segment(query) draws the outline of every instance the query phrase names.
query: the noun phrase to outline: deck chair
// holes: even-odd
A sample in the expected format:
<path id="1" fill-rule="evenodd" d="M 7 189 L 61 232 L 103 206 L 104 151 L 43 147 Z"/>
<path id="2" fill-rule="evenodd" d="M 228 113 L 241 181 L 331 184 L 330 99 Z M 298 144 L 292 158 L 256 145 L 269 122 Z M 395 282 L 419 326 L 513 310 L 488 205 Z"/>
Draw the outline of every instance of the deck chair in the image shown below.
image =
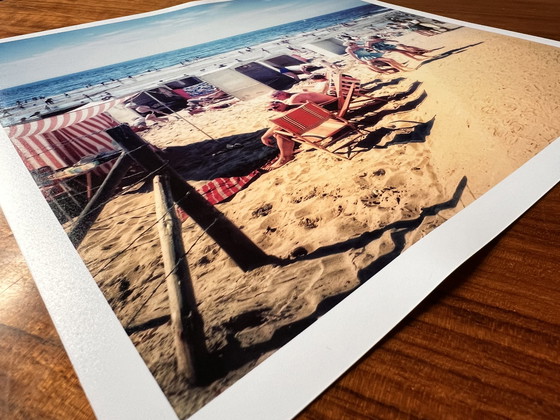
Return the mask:
<path id="1" fill-rule="evenodd" d="M 340 157 L 351 159 L 352 147 L 361 131 L 351 123 L 343 118 L 336 115 L 316 104 L 309 102 L 299 107 L 291 110 L 285 113 L 282 116 L 269 120 L 278 128 L 273 131 L 278 134 L 286 136 L 295 141 Z M 344 142 L 339 143 L 340 137 L 336 136 L 344 129 L 350 130 L 350 134 Z M 344 154 L 343 148 L 346 148 L 346 154 Z"/>
<path id="2" fill-rule="evenodd" d="M 366 93 L 361 87 L 361 83 L 359 79 L 353 77 L 339 72 L 335 70 L 329 70 L 329 86 L 332 90 L 334 86 L 334 93 L 338 99 L 338 116 L 343 117 L 348 110 L 355 109 L 378 102 L 386 102 L 386 100 Z M 350 101 L 346 104 L 345 104 L 349 95 L 350 95 Z"/>

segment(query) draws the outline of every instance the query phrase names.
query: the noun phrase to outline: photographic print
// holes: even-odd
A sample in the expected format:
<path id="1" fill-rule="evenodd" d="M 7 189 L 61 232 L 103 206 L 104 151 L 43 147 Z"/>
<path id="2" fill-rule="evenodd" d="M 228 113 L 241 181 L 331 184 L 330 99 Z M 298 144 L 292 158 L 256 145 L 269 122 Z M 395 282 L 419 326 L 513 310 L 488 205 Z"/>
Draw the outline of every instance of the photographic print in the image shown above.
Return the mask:
<path id="1" fill-rule="evenodd" d="M 560 50 L 556 44 L 536 42 L 358 0 L 322 0 L 300 1 L 235 0 L 195 3 L 179 10 L 0 42 L 0 124 L 119 322 L 178 417 L 190 417 L 293 340 L 304 336 L 310 326 L 367 283 L 375 292 L 376 274 L 406 253 L 410 247 L 468 207 L 555 141 L 560 134 L 558 111 L 560 104 Z"/>

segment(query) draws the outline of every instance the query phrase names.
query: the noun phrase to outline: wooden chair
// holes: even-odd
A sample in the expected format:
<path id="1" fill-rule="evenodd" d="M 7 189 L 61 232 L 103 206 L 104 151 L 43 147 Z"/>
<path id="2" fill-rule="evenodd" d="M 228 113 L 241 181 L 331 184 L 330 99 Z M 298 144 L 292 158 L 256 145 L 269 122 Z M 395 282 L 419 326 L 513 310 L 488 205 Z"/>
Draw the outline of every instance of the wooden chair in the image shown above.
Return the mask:
<path id="1" fill-rule="evenodd" d="M 299 107 L 291 110 L 276 118 L 269 120 L 276 126 L 275 133 L 288 137 L 295 141 L 340 157 L 351 159 L 352 147 L 361 131 L 351 123 L 343 118 L 336 115 L 316 104 L 309 102 Z M 344 129 L 350 130 L 350 134 L 345 141 L 339 144 L 341 137 L 337 136 Z M 346 147 L 346 152 L 341 151 Z"/>
<path id="2" fill-rule="evenodd" d="M 353 77 L 339 72 L 335 70 L 330 70 L 328 75 L 329 81 L 329 88 L 334 89 L 334 93 L 338 99 L 338 116 L 343 117 L 348 110 L 360 108 L 364 106 L 380 102 L 386 102 L 386 100 L 366 93 L 361 87 L 361 83 L 359 79 Z M 346 100 L 350 97 L 349 101 Z"/>

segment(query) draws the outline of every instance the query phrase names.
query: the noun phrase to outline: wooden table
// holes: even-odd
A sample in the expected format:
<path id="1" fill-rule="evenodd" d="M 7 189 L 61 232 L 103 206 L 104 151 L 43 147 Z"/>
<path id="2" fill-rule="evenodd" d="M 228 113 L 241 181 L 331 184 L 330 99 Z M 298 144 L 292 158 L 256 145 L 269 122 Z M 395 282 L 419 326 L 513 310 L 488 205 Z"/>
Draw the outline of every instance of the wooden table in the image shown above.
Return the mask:
<path id="1" fill-rule="evenodd" d="M 560 418 L 560 189 L 558 185 L 503 234 L 464 264 L 377 346 L 300 415 L 300 419 L 430 418 Z M 0 395 L 0 417 L 20 419 L 91 419 L 93 414 L 5 222 L 1 220 L 0 225 Z M 181 3 L 173 0 L 66 1 L 60 0 L 0 0 L 0 37 L 4 37 L 140 12 Z M 557 0 L 478 0 L 464 1 L 394 0 L 398 4 L 460 19 L 560 40 L 560 7 Z"/>

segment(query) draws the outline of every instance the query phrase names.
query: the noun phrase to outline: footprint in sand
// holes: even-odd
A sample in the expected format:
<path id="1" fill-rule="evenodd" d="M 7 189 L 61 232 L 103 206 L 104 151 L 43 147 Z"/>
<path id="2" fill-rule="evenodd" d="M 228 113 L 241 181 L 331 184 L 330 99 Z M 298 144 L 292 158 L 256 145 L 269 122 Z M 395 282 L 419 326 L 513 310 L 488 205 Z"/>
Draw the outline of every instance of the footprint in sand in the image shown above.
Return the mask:
<path id="1" fill-rule="evenodd" d="M 361 197 L 360 199 L 363 204 L 367 207 L 373 207 L 377 206 L 381 204 L 381 202 L 379 199 L 378 195 L 372 193 L 368 196 Z"/>
<path id="2" fill-rule="evenodd" d="M 305 219 L 300 220 L 300 225 L 307 229 L 313 229 L 317 227 L 318 227 L 318 225 L 319 219 L 317 218 L 312 219 L 308 218 L 303 218 Z"/>
<path id="3" fill-rule="evenodd" d="M 304 201 L 306 201 L 318 195 L 318 192 L 317 187 L 312 187 L 314 188 L 310 191 L 304 194 L 303 193 L 298 195 L 294 198 L 293 197 L 292 202 L 298 204 Z"/>
<path id="4" fill-rule="evenodd" d="M 251 213 L 254 218 L 267 216 L 270 212 L 272 209 L 272 204 L 267 203 L 258 208 Z"/>
<path id="5" fill-rule="evenodd" d="M 354 178 L 354 182 L 358 185 L 360 189 L 366 189 L 370 187 L 370 183 L 367 180 L 367 172 L 365 172 L 355 177 Z"/>
<path id="6" fill-rule="evenodd" d="M 377 189 L 373 190 L 370 194 L 360 197 L 360 201 L 367 207 L 377 207 L 381 209 L 393 208 L 399 205 L 401 201 L 401 191 L 396 189 L 396 187 L 386 187 L 382 189 Z"/>

